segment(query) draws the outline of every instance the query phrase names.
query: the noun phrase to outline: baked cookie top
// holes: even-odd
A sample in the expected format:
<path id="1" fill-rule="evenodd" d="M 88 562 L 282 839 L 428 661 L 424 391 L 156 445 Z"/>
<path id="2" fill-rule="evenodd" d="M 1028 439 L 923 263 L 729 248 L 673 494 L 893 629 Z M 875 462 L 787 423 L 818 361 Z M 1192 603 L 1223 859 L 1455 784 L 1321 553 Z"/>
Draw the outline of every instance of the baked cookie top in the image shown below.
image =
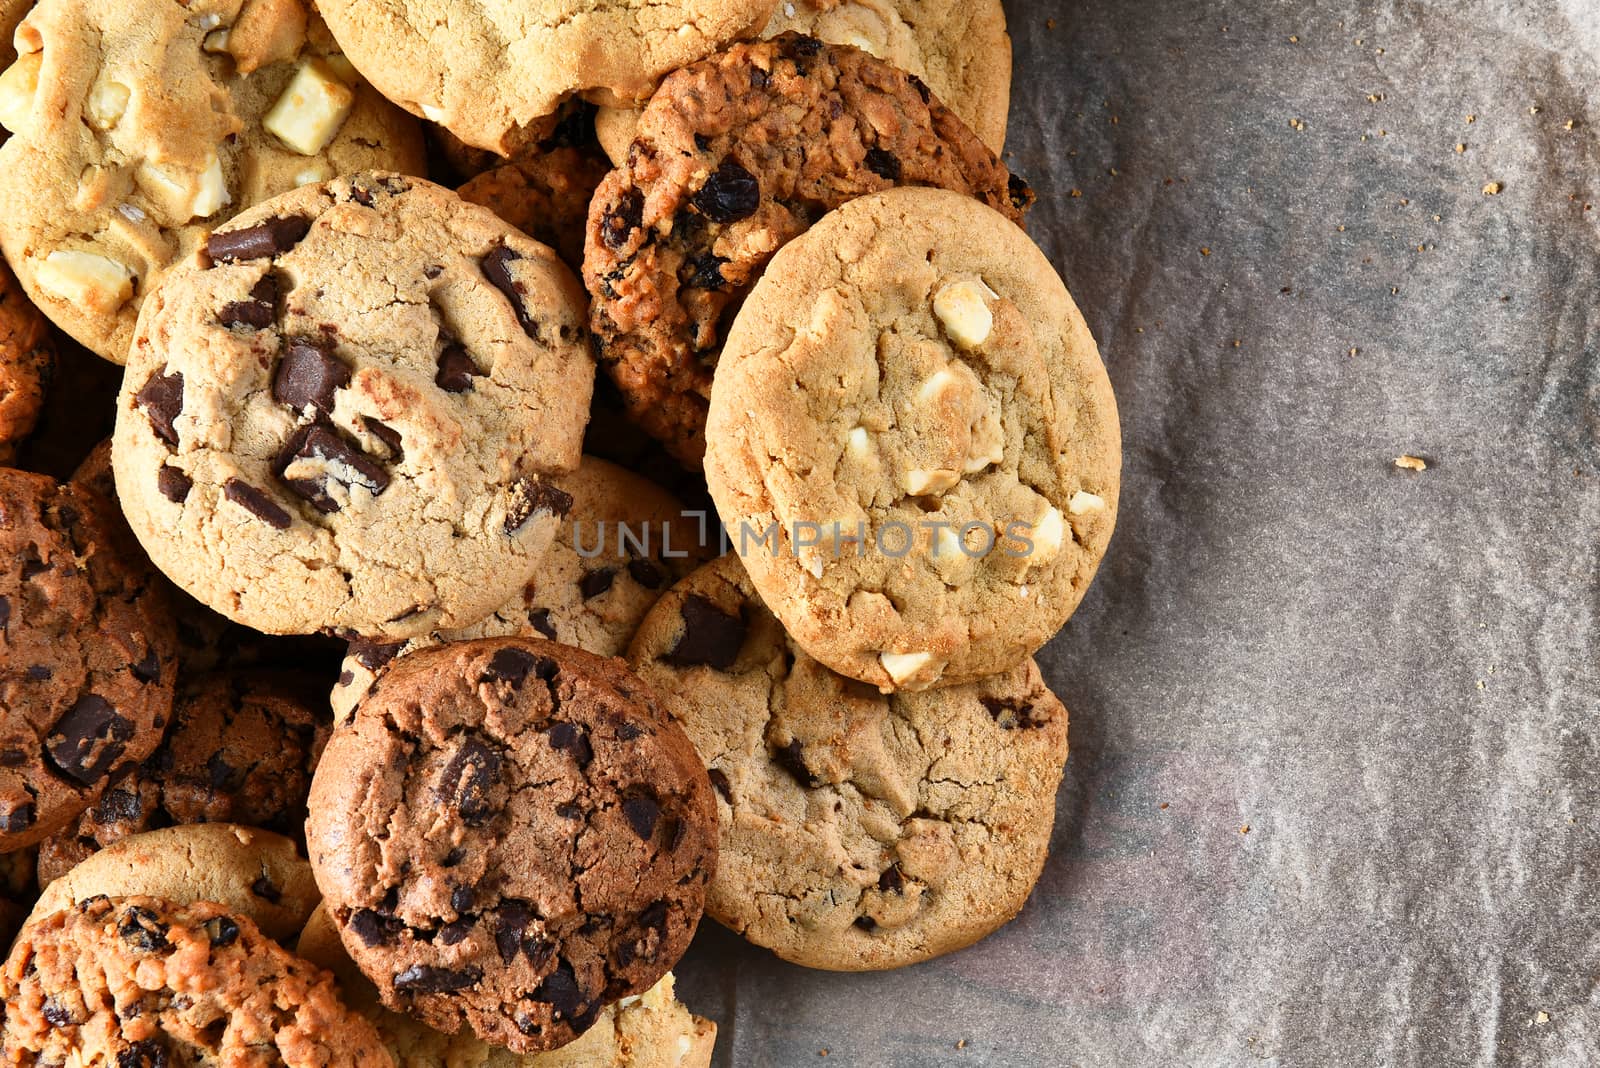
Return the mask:
<path id="1" fill-rule="evenodd" d="M 707 896 L 707 914 L 786 960 L 812 967 L 851 971 L 900 967 L 967 946 L 1006 923 L 1022 907 L 1041 871 L 1053 825 L 1055 796 L 1067 755 L 1068 716 L 1031 660 L 979 682 L 926 692 L 886 694 L 829 670 L 806 653 L 762 603 L 735 555 L 731 554 L 699 570 L 664 596 L 642 626 L 628 659 L 690 736 L 706 765 L 718 796 L 719 864 Z"/>
<path id="2" fill-rule="evenodd" d="M 9 852 L 42 840 L 95 801 L 116 773 L 141 762 L 157 748 L 171 713 L 176 669 L 175 640 L 164 603 L 147 568 L 132 549 L 116 540 L 107 507 L 95 494 L 42 476 L 0 467 L 0 729 L 0 852 Z"/>
<path id="3" fill-rule="evenodd" d="M 567 97 L 581 93 L 597 103 L 628 104 L 647 98 L 663 75 L 759 29 L 771 14 L 774 0 L 594 0 L 580 5 L 554 0 L 325 0 L 318 6 L 354 63 L 384 94 L 412 112 L 444 126 L 467 143 L 509 155 L 528 140 L 545 136 L 547 121 Z"/>
<path id="4" fill-rule="evenodd" d="M 0 122 L 14 134 L 0 150 L 0 201 L 9 206 L 0 223 L 0 245 L 35 302 L 54 321 L 86 346 L 116 363 L 125 362 L 139 308 L 168 271 L 202 244 L 208 230 L 237 212 L 307 182 L 374 167 L 419 173 L 424 163 L 417 123 L 361 81 L 309 5 L 296 0 L 40 0 L 16 31 L 22 54 L 0 77 Z"/>
<path id="5" fill-rule="evenodd" d="M 367 172 L 294 191 L 245 213 L 211 235 L 201 255 L 184 264 L 146 304 L 121 395 L 113 458 L 119 496 L 132 527 L 157 565 L 186 592 L 227 617 L 268 633 L 334 632 L 397 639 L 475 623 L 519 591 L 542 557 L 571 501 L 553 480 L 577 467 L 593 378 L 581 288 L 552 251 L 451 192 L 419 179 Z"/>
<path id="6" fill-rule="evenodd" d="M 280 949 L 249 920 L 208 902 L 181 906 L 155 897 L 93 898 L 28 926 L 1 971 L 0 1057 L 20 1068 L 59 1064 L 188 1065 L 222 1068 L 389 1068 L 393 1063 L 370 1023 L 341 1005 L 332 976 Z"/>
<path id="7" fill-rule="evenodd" d="M 952 685 L 1010 669 L 1052 637 L 1074 610 L 1095 573 L 1113 528 L 1119 482 L 1120 438 L 1114 396 L 1086 324 L 1044 254 L 1012 222 L 973 199 L 942 190 L 899 189 L 850 202 L 779 252 L 746 302 L 729 335 L 711 397 L 706 472 L 711 493 L 762 598 L 809 653 L 838 672 L 888 690 Z"/>
<path id="8" fill-rule="evenodd" d="M 626 163 L 602 183 L 591 205 L 584 271 L 601 359 L 629 405 L 629 414 L 688 466 L 699 467 L 704 450 L 705 410 L 726 326 L 774 253 L 827 212 L 856 197 L 900 185 L 939 186 L 973 197 L 1018 221 L 1033 195 L 925 85 L 891 65 L 855 48 L 826 45 L 814 38 L 787 33 L 771 41 L 743 44 L 669 75 L 645 110 Z"/>
<path id="9" fill-rule="evenodd" d="M 622 663 L 542 640 L 499 638 L 447 644 L 397 660 L 349 722 L 335 731 L 313 783 L 307 832 L 314 872 L 344 946 L 392 1011 L 407 1012 L 445 1034 L 469 1028 L 483 1040 L 527 1054 L 569 1043 L 594 1025 L 604 1004 L 648 989 L 680 959 L 697 924 L 715 861 L 716 824 L 710 784 L 690 742 Z"/>

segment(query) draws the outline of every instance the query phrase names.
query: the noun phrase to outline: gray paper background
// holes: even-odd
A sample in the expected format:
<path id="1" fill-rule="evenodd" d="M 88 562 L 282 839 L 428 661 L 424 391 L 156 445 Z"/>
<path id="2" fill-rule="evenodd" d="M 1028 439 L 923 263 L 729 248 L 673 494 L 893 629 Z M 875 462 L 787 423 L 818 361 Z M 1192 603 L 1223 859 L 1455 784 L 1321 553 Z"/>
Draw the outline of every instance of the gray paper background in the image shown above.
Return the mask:
<path id="1" fill-rule="evenodd" d="M 1597 558 L 1600 499 L 1600 206 L 1600 65 L 1600 0 L 1056 0 L 1008 4 L 1017 57 L 1009 158 L 1040 193 L 1029 227 L 1060 269 L 1100 342 L 1120 401 L 1126 454 L 1120 525 L 1105 566 L 1079 613 L 1040 659 L 1072 712 L 1073 754 L 1059 800 L 1053 854 L 1031 903 L 1012 925 L 973 950 L 892 974 L 845 976 L 794 969 L 709 924 L 680 972 L 684 999 L 722 1024 L 718 1065 L 1015 1066 L 1096 1065 L 1579 1065 L 1600 1063 L 1600 774 Z M 1402 453 L 1427 458 L 1420 475 L 1392 466 Z"/>

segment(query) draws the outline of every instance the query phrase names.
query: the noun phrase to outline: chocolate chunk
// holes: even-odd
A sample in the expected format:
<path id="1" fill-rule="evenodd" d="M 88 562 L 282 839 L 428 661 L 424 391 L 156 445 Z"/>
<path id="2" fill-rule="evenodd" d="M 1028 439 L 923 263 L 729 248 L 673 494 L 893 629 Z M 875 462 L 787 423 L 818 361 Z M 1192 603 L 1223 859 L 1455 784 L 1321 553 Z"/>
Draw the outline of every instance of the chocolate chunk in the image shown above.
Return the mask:
<path id="1" fill-rule="evenodd" d="M 252 883 L 251 890 L 254 895 L 274 904 L 282 900 L 282 891 L 273 884 L 268 876 L 263 874 Z"/>
<path id="2" fill-rule="evenodd" d="M 471 887 L 462 886 L 452 888 L 450 901 L 452 910 L 460 914 L 468 913 L 473 907 L 475 900 L 475 893 Z"/>
<path id="3" fill-rule="evenodd" d="M 453 946 L 468 938 L 477 921 L 473 918 L 469 917 L 446 925 L 439 932 L 439 940 L 446 946 Z"/>
<path id="4" fill-rule="evenodd" d="M 649 841 L 653 835 L 660 816 L 660 806 L 654 799 L 647 796 L 635 796 L 624 799 L 622 806 L 624 814 L 635 834 L 643 840 Z"/>
<path id="5" fill-rule="evenodd" d="M 130 823 L 140 819 L 143 814 L 139 796 L 135 793 L 124 789 L 111 789 L 97 802 L 92 811 L 94 821 L 103 825 L 111 825 L 119 823 Z"/>
<path id="6" fill-rule="evenodd" d="M 667 925 L 668 907 L 665 901 L 657 900 L 640 912 L 637 922 L 640 927 L 657 931 L 664 931 Z"/>
<path id="7" fill-rule="evenodd" d="M 458 342 L 449 342 L 439 356 L 437 362 L 438 370 L 435 379 L 436 385 L 447 392 L 460 393 L 474 389 L 472 379 L 484 375 L 465 348 Z"/>
<path id="8" fill-rule="evenodd" d="M 494 815 L 490 794 L 501 782 L 503 758 L 478 735 L 470 734 L 464 736 L 455 752 L 446 763 L 435 791 L 436 798 L 442 803 L 453 807 L 468 826 L 481 826 Z"/>
<path id="9" fill-rule="evenodd" d="M 161 676 L 161 666 L 157 651 L 150 647 L 143 658 L 138 662 L 130 666 L 131 673 L 137 678 L 145 682 L 151 682 L 159 684 Z"/>
<path id="10" fill-rule="evenodd" d="M 351 380 L 351 370 L 346 364 L 314 342 L 301 338 L 290 341 L 286 352 L 279 362 L 272 385 L 273 400 L 302 412 L 308 405 L 324 415 L 332 414 L 336 390 L 347 386 Z"/>
<path id="11" fill-rule="evenodd" d="M 398 921 L 391 917 L 386 917 L 371 909 L 362 909 L 353 913 L 347 924 L 367 948 L 375 947 L 387 943 L 398 926 Z"/>
<path id="12" fill-rule="evenodd" d="M 393 976 L 393 989 L 399 992 L 425 994 L 459 992 L 475 985 L 482 980 L 482 969 L 471 967 L 457 971 L 424 965 L 414 965 Z"/>
<path id="13" fill-rule="evenodd" d="M 466 851 L 461 847 L 453 847 L 440 862 L 442 867 L 448 868 L 452 868 L 459 865 L 466 855 Z"/>
<path id="14" fill-rule="evenodd" d="M 271 325 L 274 319 L 278 292 L 278 286 L 275 276 L 269 273 L 261 278 L 252 289 L 249 299 L 225 304 L 218 316 L 219 325 L 229 328 L 247 328 L 258 330 Z"/>
<path id="15" fill-rule="evenodd" d="M 9 833 L 19 833 L 26 830 L 33 825 L 36 819 L 36 807 L 30 800 L 18 803 L 10 799 L 0 799 L 0 832 Z"/>
<path id="16" fill-rule="evenodd" d="M 72 1014 L 52 998 L 46 998 L 42 1004 L 41 1013 L 45 1020 L 54 1027 L 60 1028 L 68 1026 L 76 1022 Z"/>
<path id="17" fill-rule="evenodd" d="M 526 650 L 512 646 L 506 646 L 496 651 L 486 666 L 482 681 L 506 681 L 516 688 L 521 686 L 530 672 L 547 681 L 554 679 L 557 669 L 555 663 L 549 659 L 536 656 Z"/>
<path id="18" fill-rule="evenodd" d="M 277 529 L 288 529 L 293 518 L 261 490 L 235 477 L 231 477 L 223 484 L 224 496 L 264 522 Z"/>
<path id="19" fill-rule="evenodd" d="M 867 150 L 865 160 L 866 165 L 872 172 L 885 179 L 892 182 L 899 182 L 901 174 L 901 161 L 893 154 L 883 149 L 875 147 Z"/>
<path id="20" fill-rule="evenodd" d="M 903 892 L 904 882 L 903 876 L 898 864 L 893 864 L 881 874 L 878 884 L 879 891 L 888 892 Z"/>
<path id="21" fill-rule="evenodd" d="M 612 588 L 616 574 L 616 570 L 612 568 L 600 568 L 594 570 L 586 571 L 581 577 L 578 584 L 582 597 L 586 600 L 599 596 Z"/>
<path id="22" fill-rule="evenodd" d="M 996 724 L 1003 730 L 1025 729 L 1037 729 L 1044 726 L 1047 721 L 1034 718 L 1034 705 L 1014 699 L 1005 699 L 986 696 L 980 696 L 979 701 L 995 720 Z"/>
<path id="23" fill-rule="evenodd" d="M 803 756 L 803 745 L 797 738 L 787 744 L 775 749 L 772 754 L 775 762 L 787 771 L 802 785 L 808 787 L 816 787 L 822 784 L 805 763 Z"/>
<path id="24" fill-rule="evenodd" d="M 708 775 L 712 784 L 717 791 L 731 806 L 733 799 L 730 780 L 723 770 L 715 768 L 708 770 Z"/>
<path id="25" fill-rule="evenodd" d="M 692 203 L 705 217 L 716 223 L 730 224 L 749 217 L 756 212 L 760 204 L 760 186 L 757 178 L 734 160 L 726 159 L 707 179 L 704 185 L 692 196 Z"/>
<path id="26" fill-rule="evenodd" d="M 184 380 L 181 371 L 169 374 L 159 373 L 148 379 L 134 397 L 135 404 L 145 412 L 157 437 L 170 446 L 176 448 L 180 441 L 174 424 L 183 407 Z"/>
<path id="27" fill-rule="evenodd" d="M 1028 183 L 1018 175 L 1012 172 L 1008 179 L 1008 196 L 1014 208 L 1021 212 L 1030 208 L 1035 201 L 1035 194 Z"/>
<path id="28" fill-rule="evenodd" d="M 481 268 L 485 276 L 509 301 L 524 332 L 530 337 L 536 339 L 540 336 L 538 327 L 529 317 L 523 301 L 523 288 L 513 277 L 510 268 L 511 263 L 521 258 L 520 254 L 502 244 L 481 259 Z"/>
<path id="29" fill-rule="evenodd" d="M 577 982 L 574 970 L 570 963 L 563 959 L 532 994 L 533 998 L 551 1006 L 557 1017 L 572 1020 L 580 1015 L 586 999 Z"/>
<path id="30" fill-rule="evenodd" d="M 251 227 L 210 234 L 206 246 L 207 255 L 215 262 L 236 262 L 278 255 L 291 249 L 309 233 L 311 220 L 303 216 L 290 216 L 271 219 Z"/>
<path id="31" fill-rule="evenodd" d="M 758 90 L 765 89 L 770 85 L 771 77 L 769 72 L 761 67 L 752 65 L 749 71 L 751 87 Z"/>
<path id="32" fill-rule="evenodd" d="M 384 423 L 369 417 L 362 416 L 362 423 L 366 430 L 388 447 L 391 452 L 390 459 L 396 461 L 403 459 L 404 455 L 403 442 L 400 433 Z"/>
<path id="33" fill-rule="evenodd" d="M 568 753 L 581 769 L 585 767 L 592 761 L 593 751 L 586 731 L 577 725 L 563 721 L 556 721 L 546 731 L 552 748 Z"/>
<path id="34" fill-rule="evenodd" d="M 20 748 L 0 749 L 0 767 L 20 767 L 28 763 L 28 754 Z"/>
<path id="35" fill-rule="evenodd" d="M 518 480 L 510 488 L 504 532 L 511 535 L 521 528 L 534 513 L 543 512 L 564 518 L 571 509 L 573 501 L 571 495 L 555 486 L 540 479 L 526 477 Z"/>
<path id="36" fill-rule="evenodd" d="M 629 562 L 628 567 L 628 572 L 635 582 L 644 587 L 653 590 L 658 589 L 665 583 L 665 575 L 660 567 L 651 561 L 642 559 L 636 559 Z"/>
<path id="37" fill-rule="evenodd" d="M 357 639 L 350 642 L 348 650 L 349 654 L 370 671 L 377 672 L 391 662 L 405 646 L 406 642 L 390 643 L 380 643 L 364 639 Z"/>
<path id="38" fill-rule="evenodd" d="M 736 662 L 748 628 L 742 619 L 724 612 L 702 595 L 691 594 L 685 598 L 680 611 L 684 630 L 673 647 L 663 659 L 676 666 L 708 665 L 724 672 Z"/>
<path id="39" fill-rule="evenodd" d="M 787 42 L 787 49 L 790 55 L 807 58 L 817 55 L 822 50 L 822 42 L 818 38 L 801 34 L 797 34 Z"/>
<path id="40" fill-rule="evenodd" d="M 911 84 L 925 105 L 931 102 L 932 95 L 931 91 L 924 81 L 916 75 L 908 74 L 907 76 Z"/>
<path id="41" fill-rule="evenodd" d="M 160 922 L 156 914 L 142 907 L 129 905 L 124 911 L 119 921 L 118 932 L 123 941 L 134 948 L 145 951 L 160 951 L 170 947 L 166 937 L 168 926 Z"/>
<path id="42" fill-rule="evenodd" d="M 494 934 L 497 951 L 503 964 L 509 964 L 520 951 L 524 951 L 527 938 L 527 929 L 533 918 L 531 911 L 521 903 L 509 902 L 496 909 L 494 916 Z"/>
<path id="43" fill-rule="evenodd" d="M 529 625 L 550 640 L 557 640 L 556 630 L 549 618 L 550 614 L 548 609 L 540 608 L 529 613 L 528 618 Z"/>
<path id="44" fill-rule="evenodd" d="M 214 947 L 221 947 L 233 944 L 239 937 L 240 929 L 235 921 L 225 916 L 220 916 L 207 921 L 205 926 L 210 944 Z"/>
<path id="45" fill-rule="evenodd" d="M 122 756 L 134 733 L 133 725 L 106 700 L 95 694 L 85 694 L 52 726 L 46 744 L 46 755 L 61 774 L 85 786 L 96 783 L 108 773 Z"/>
<path id="46" fill-rule="evenodd" d="M 563 803 L 556 806 L 555 811 L 558 817 L 569 820 L 580 820 L 584 819 L 584 813 L 582 808 L 576 804 L 570 803 Z"/>
<path id="47" fill-rule="evenodd" d="M 53 672 L 48 666 L 42 665 L 30 665 L 27 669 L 27 678 L 31 681 L 38 681 L 36 682 L 48 681 L 53 678 Z"/>
<path id="48" fill-rule="evenodd" d="M 644 202 L 642 194 L 636 189 L 630 188 L 623 192 L 617 203 L 604 212 L 601 223 L 601 238 L 607 248 L 616 251 L 625 246 L 632 235 L 642 224 Z"/>
<path id="49" fill-rule="evenodd" d="M 870 917 L 864 915 L 856 918 L 853 922 L 855 926 L 865 931 L 871 932 L 876 929 L 877 923 Z"/>
<path id="50" fill-rule="evenodd" d="M 328 491 L 333 483 L 348 488 L 360 485 L 375 497 L 381 495 L 390 485 L 390 475 L 385 467 L 346 441 L 330 428 L 317 424 L 307 424 L 292 435 L 277 459 L 274 470 L 286 487 L 307 501 L 322 514 L 330 514 L 341 509 L 341 501 Z"/>
<path id="51" fill-rule="evenodd" d="M 177 503 L 184 502 L 192 488 L 192 479 L 181 469 L 165 464 L 157 472 L 157 487 L 160 493 L 170 501 Z"/>

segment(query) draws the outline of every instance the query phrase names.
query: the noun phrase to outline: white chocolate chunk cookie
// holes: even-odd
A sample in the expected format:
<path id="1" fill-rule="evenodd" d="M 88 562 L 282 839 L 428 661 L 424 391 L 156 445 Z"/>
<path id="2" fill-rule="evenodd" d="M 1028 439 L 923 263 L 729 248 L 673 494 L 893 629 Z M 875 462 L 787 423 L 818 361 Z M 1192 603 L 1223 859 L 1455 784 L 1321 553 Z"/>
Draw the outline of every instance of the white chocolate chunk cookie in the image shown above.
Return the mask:
<path id="1" fill-rule="evenodd" d="M 1047 259 L 1016 225 L 972 198 L 940 190 L 903 188 L 851 201 L 779 251 L 744 305 L 728 336 L 711 394 L 706 471 L 710 491 L 761 596 L 809 654 L 841 673 L 888 690 L 956 684 L 1009 669 L 1038 649 L 1071 616 L 1099 565 L 1114 526 L 1120 467 L 1120 434 L 1112 389 L 1085 323 Z"/>
<path id="2" fill-rule="evenodd" d="M 662 76 L 755 32 L 772 12 L 774 0 L 596 0 L 574 5 L 566 0 L 325 0 L 318 6 L 352 61 L 385 95 L 416 114 L 445 127 L 467 144 L 509 155 L 520 146 L 544 136 L 563 100 L 581 93 L 596 103 L 630 105 L 647 99 Z"/>
<path id="3" fill-rule="evenodd" d="M 36 304 L 61 327 L 105 358 L 124 363 L 140 305 L 169 269 L 203 243 L 206 233 L 235 213 L 308 181 L 375 167 L 417 173 L 425 166 L 419 125 L 366 84 L 338 51 L 330 34 L 304 0 L 41 0 L 15 30 L 21 53 L 0 75 L 0 122 L 12 135 L 0 151 L 0 245 Z"/>
<path id="4" fill-rule="evenodd" d="M 235 621 L 268 633 L 328 632 L 391 641 L 472 625 L 523 591 L 572 502 L 558 482 L 577 467 L 595 372 L 584 327 L 584 292 L 554 252 L 453 193 L 420 179 L 368 172 L 302 188 L 259 206 L 212 233 L 202 253 L 174 270 L 144 306 L 120 398 L 113 456 L 118 495 L 135 533 L 158 566 L 191 596 Z"/>
<path id="5" fill-rule="evenodd" d="M 900 967 L 967 946 L 1002 926 L 1020 910 L 1043 868 L 1067 749 L 1068 717 L 1031 660 L 978 682 L 926 692 L 885 695 L 826 669 L 793 640 L 759 598 L 734 553 L 699 570 L 664 596 L 646 619 L 629 653 L 630 662 L 687 732 L 707 767 L 717 795 L 720 836 L 718 868 L 707 894 L 707 914 L 787 960 L 810 967 L 855 971 Z"/>
<path id="6" fill-rule="evenodd" d="M 353 642 L 331 699 L 336 719 L 344 721 L 395 657 L 442 642 L 506 636 L 545 638 L 609 657 L 624 653 L 641 620 L 663 592 L 707 558 L 699 543 L 699 524 L 673 496 L 647 480 L 606 461 L 585 456 L 576 472 L 560 481 L 573 502 L 538 570 L 514 597 L 482 621 L 471 626 L 398 643 Z"/>
<path id="7" fill-rule="evenodd" d="M 691 1014 L 674 994 L 674 977 L 670 972 L 645 993 L 624 998 L 601 1009 L 594 1025 L 569 1045 L 545 1053 L 521 1054 L 485 1043 L 466 1028 L 454 1035 L 443 1034 L 412 1017 L 383 1009 L 375 986 L 351 961 L 325 908 L 317 907 L 300 935 L 296 953 L 335 974 L 346 1004 L 375 1025 L 398 1068 L 708 1068 L 717 1032 L 716 1023 Z"/>

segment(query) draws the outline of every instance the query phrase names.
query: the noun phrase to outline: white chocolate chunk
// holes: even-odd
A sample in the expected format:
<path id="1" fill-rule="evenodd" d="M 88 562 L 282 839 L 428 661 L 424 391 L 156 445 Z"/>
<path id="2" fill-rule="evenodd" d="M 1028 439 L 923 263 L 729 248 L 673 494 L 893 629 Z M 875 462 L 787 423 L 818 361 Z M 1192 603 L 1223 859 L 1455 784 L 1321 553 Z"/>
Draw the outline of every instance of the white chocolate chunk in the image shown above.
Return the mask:
<path id="1" fill-rule="evenodd" d="M 1068 501 L 1068 513 L 1072 515 L 1081 515 L 1105 510 L 1106 502 L 1101 496 L 1085 491 L 1076 491 Z"/>
<path id="2" fill-rule="evenodd" d="M 914 496 L 943 493 L 958 484 L 960 480 L 960 472 L 947 469 L 919 470 L 915 469 L 907 472 L 904 478 L 903 487 L 908 494 Z"/>
<path id="3" fill-rule="evenodd" d="M 953 341 L 963 348 L 976 348 L 988 339 L 993 327 L 993 316 L 984 297 L 993 293 L 982 283 L 963 279 L 947 285 L 936 294 L 933 301 L 934 312 Z"/>
<path id="4" fill-rule="evenodd" d="M 431 104 L 424 103 L 419 105 L 424 117 L 430 121 L 436 123 L 443 123 L 447 115 L 446 111 L 442 108 Z"/>
<path id="5" fill-rule="evenodd" d="M 677 1050 L 677 1061 L 679 1065 L 682 1065 L 693 1049 L 693 1042 L 690 1036 L 686 1035 L 680 1035 L 678 1039 Z"/>
<path id="6" fill-rule="evenodd" d="M 330 162 L 322 159 L 318 159 L 310 162 L 295 175 L 295 181 L 297 185 L 305 185 L 323 182 L 334 177 L 334 170 Z"/>
<path id="7" fill-rule="evenodd" d="M 1032 527 L 1033 557 L 1040 559 L 1049 559 L 1060 551 L 1065 535 L 1065 520 L 1061 510 L 1049 505 Z"/>
<path id="8" fill-rule="evenodd" d="M 922 672 L 934 659 L 933 654 L 927 652 L 905 653 L 882 652 L 880 656 L 880 662 L 895 684 L 901 684 Z"/>
<path id="9" fill-rule="evenodd" d="M 42 65 L 42 53 L 23 54 L 0 75 L 0 124 L 14 133 L 22 132 L 26 125 L 37 88 L 40 69 Z"/>
<path id="10" fill-rule="evenodd" d="M 866 458 L 870 450 L 870 436 L 865 427 L 857 426 L 849 431 L 847 438 L 847 446 L 851 455 L 859 459 Z"/>
<path id="11" fill-rule="evenodd" d="M 301 63 L 287 87 L 262 120 L 263 127 L 294 151 L 311 157 L 320 153 L 333 138 L 353 108 L 354 93 L 323 60 L 312 58 Z"/>
<path id="12" fill-rule="evenodd" d="M 129 300 L 133 293 L 134 273 L 123 264 L 98 254 L 75 250 L 57 250 L 48 254 L 35 270 L 35 281 L 41 289 L 64 300 L 96 310 L 114 310 Z"/>
<path id="13" fill-rule="evenodd" d="M 86 103 L 86 113 L 92 126 L 97 130 L 104 131 L 112 129 L 119 123 L 125 112 L 130 98 L 130 89 L 125 85 L 115 81 L 103 81 L 95 85 L 91 90 Z"/>
<path id="14" fill-rule="evenodd" d="M 224 206 L 231 202 L 231 195 L 228 190 L 219 158 L 213 153 L 206 169 L 200 176 L 198 188 L 191 203 L 192 217 L 206 218 L 214 214 Z"/>
<path id="15" fill-rule="evenodd" d="M 920 388 L 916 397 L 918 405 L 931 405 L 938 402 L 940 398 L 946 391 L 959 385 L 961 380 L 949 367 L 942 367 L 927 379 Z"/>

